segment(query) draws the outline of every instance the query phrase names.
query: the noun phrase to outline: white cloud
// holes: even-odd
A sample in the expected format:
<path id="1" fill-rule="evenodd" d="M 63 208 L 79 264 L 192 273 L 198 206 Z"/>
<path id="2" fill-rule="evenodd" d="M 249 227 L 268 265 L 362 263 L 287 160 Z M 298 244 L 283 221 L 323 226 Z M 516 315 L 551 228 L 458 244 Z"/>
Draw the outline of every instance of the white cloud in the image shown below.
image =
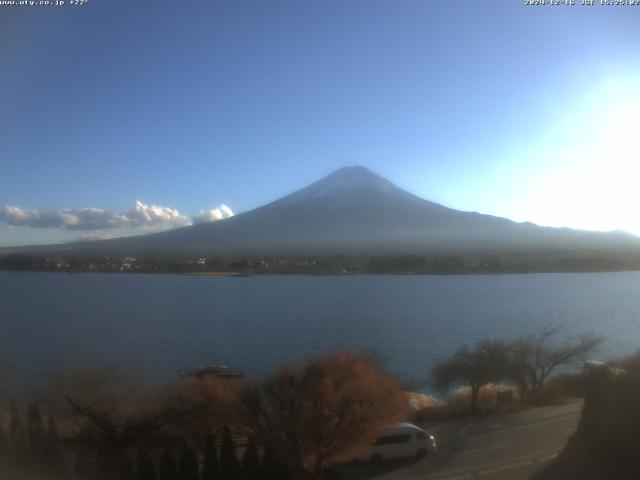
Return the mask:
<path id="1" fill-rule="evenodd" d="M 170 228 L 185 226 L 193 224 L 190 218 L 181 214 L 177 209 L 152 205 L 148 205 L 136 200 L 135 206 L 122 214 L 126 220 L 123 226 L 145 227 L 164 226 Z"/>
<path id="2" fill-rule="evenodd" d="M 193 216 L 193 222 L 197 224 L 221 220 L 234 216 L 234 214 L 230 207 L 224 204 L 222 204 L 215 208 L 207 210 L 200 210 L 197 215 Z"/>
<path id="3" fill-rule="evenodd" d="M 194 223 L 200 223 L 219 220 L 233 216 L 232 210 L 227 206 L 223 204 L 216 208 L 209 210 L 202 210 L 193 218 L 183 214 L 174 208 L 145 204 L 137 200 L 133 207 L 123 212 L 113 212 L 96 208 L 72 209 L 64 209 L 44 212 L 23 209 L 19 207 L 5 205 L 0 207 L 0 220 L 6 223 L 9 227 L 18 226 L 41 228 L 55 228 L 78 231 L 97 231 L 114 228 L 139 228 L 150 231 L 163 230 L 192 225 Z"/>
<path id="4" fill-rule="evenodd" d="M 81 230 L 116 227 L 121 220 L 118 215 L 103 210 L 90 208 L 77 210 L 72 210 L 66 209 L 55 211 L 45 212 L 41 212 L 34 210 L 27 210 L 12 206 L 0 206 L 0 220 L 4 221 L 11 226 L 27 226 L 43 228 L 61 228 L 71 230 Z"/>
<path id="5" fill-rule="evenodd" d="M 118 235 L 112 235 L 102 231 L 89 231 L 89 232 L 82 234 L 80 238 L 82 240 L 88 241 L 103 240 L 118 238 Z"/>

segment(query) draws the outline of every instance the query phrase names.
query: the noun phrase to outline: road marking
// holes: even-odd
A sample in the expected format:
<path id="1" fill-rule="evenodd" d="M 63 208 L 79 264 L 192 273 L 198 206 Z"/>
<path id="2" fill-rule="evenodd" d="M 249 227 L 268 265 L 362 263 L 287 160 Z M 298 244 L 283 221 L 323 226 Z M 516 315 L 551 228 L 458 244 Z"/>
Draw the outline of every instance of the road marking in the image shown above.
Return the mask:
<path id="1" fill-rule="evenodd" d="M 466 436 L 469 437 L 475 437 L 491 435 L 502 434 L 506 431 L 514 431 L 531 428 L 534 428 L 542 425 L 559 422 L 560 421 L 567 420 L 567 417 L 562 417 L 557 419 L 551 419 L 538 422 L 532 422 L 527 424 L 515 426 L 505 426 L 504 428 L 497 430 L 488 432 L 472 433 Z"/>
<path id="2" fill-rule="evenodd" d="M 509 446 L 508 444 L 500 444 L 498 445 L 497 445 L 480 449 L 471 450 L 458 453 L 454 454 L 457 456 L 462 455 L 474 454 L 477 453 L 481 453 L 498 449 L 503 448 Z"/>
<path id="3" fill-rule="evenodd" d="M 539 454 L 512 458 L 512 462 L 507 464 L 502 464 L 495 462 L 442 472 L 412 477 L 406 480 L 454 480 L 470 478 L 474 478 L 480 476 L 520 467 L 548 461 L 556 457 L 559 452 L 547 452 Z"/>

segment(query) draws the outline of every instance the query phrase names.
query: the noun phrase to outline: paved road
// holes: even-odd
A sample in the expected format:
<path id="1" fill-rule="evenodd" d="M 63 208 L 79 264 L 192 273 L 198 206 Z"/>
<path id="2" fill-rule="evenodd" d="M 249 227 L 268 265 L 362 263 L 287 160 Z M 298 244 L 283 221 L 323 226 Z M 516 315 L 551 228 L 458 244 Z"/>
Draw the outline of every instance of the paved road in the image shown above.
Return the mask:
<path id="1" fill-rule="evenodd" d="M 576 428 L 582 404 L 576 401 L 560 406 L 533 408 L 520 413 L 496 415 L 476 420 L 466 420 L 450 422 L 431 427 L 425 426 L 428 431 L 434 432 L 439 443 L 439 453 L 422 460 L 390 461 L 379 467 L 368 464 L 349 466 L 342 469 L 340 479 L 351 480 L 375 479 L 380 480 L 460 480 L 476 478 L 503 480 L 527 479 L 539 472 L 557 455 Z"/>

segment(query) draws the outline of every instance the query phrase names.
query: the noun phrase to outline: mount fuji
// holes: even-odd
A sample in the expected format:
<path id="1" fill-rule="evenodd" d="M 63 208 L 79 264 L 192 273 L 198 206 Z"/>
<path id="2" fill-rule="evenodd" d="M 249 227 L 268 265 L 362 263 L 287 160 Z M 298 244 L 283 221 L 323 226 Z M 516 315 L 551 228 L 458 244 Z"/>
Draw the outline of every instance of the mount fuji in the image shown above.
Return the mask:
<path id="1" fill-rule="evenodd" d="M 480 254 L 485 253 L 560 252 L 580 250 L 612 252 L 640 248 L 640 238 L 618 232 L 605 233 L 543 227 L 530 223 L 519 223 L 503 218 L 472 212 L 459 211 L 425 200 L 398 187 L 388 180 L 361 166 L 342 168 L 306 187 L 268 204 L 224 220 L 153 234 L 99 241 L 73 243 L 51 247 L 31 247 L 29 251 L 66 252 L 75 255 L 228 255 L 233 257 L 241 255 L 334 254 L 398 254 L 403 253 L 438 254 L 459 253 Z"/>

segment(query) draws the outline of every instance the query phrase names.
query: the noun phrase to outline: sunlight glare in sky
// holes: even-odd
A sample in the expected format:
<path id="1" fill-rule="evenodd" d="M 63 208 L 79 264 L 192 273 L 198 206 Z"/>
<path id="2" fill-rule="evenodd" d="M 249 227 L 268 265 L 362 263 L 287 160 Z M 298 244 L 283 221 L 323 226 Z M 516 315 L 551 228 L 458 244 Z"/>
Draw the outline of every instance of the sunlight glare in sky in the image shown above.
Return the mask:
<path id="1" fill-rule="evenodd" d="M 554 173 L 545 173 L 537 187 L 535 196 L 530 196 L 523 206 L 523 212 L 528 212 L 529 219 L 544 225 L 560 227 L 565 226 L 593 230 L 621 230 L 640 235 L 640 216 L 637 209 L 640 204 L 640 189 L 638 185 L 640 170 L 640 95 L 629 85 L 633 82 L 609 81 L 598 91 L 598 95 L 590 95 L 589 99 L 598 99 L 585 110 L 579 109 L 579 116 L 574 112 L 571 119 L 573 134 L 567 135 L 565 144 L 549 154 L 558 164 Z"/>

